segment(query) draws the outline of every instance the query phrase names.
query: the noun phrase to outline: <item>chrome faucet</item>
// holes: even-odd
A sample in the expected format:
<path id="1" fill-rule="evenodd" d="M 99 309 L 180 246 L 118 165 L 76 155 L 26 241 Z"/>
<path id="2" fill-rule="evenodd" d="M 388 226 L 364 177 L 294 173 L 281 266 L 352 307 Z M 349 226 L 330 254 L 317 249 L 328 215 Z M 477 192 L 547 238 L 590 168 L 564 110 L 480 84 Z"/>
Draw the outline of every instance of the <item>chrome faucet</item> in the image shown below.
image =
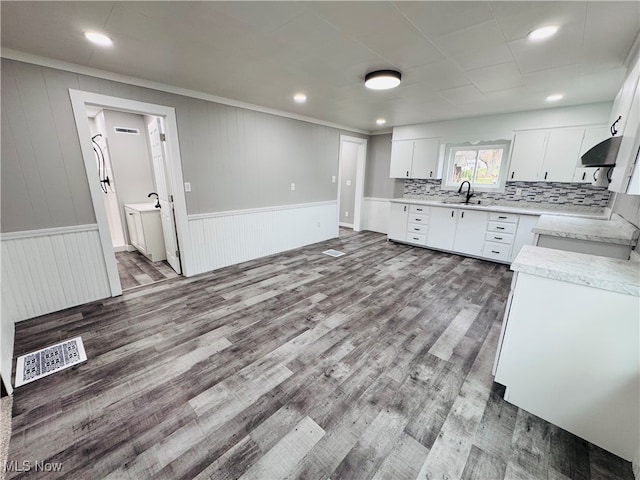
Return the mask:
<path id="1" fill-rule="evenodd" d="M 475 195 L 471 192 L 471 186 L 470 182 L 465 180 L 461 184 L 459 188 L 458 193 L 462 193 L 462 190 L 465 182 L 468 186 L 466 194 L 466 198 L 465 203 L 468 204 L 470 200 L 470 198 Z"/>
<path id="2" fill-rule="evenodd" d="M 155 195 L 156 199 L 156 203 L 155 208 L 161 208 L 161 206 L 159 200 L 159 196 L 156 192 L 152 192 L 148 194 L 148 198 L 149 198 L 153 195 Z"/>

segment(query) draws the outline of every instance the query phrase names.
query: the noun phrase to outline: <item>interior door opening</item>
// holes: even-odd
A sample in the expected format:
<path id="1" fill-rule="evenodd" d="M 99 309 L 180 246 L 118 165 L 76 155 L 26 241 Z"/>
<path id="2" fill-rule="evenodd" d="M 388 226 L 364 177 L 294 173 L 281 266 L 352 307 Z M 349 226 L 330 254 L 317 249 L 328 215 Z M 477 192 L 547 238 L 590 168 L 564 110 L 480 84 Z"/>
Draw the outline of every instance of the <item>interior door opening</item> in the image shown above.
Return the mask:
<path id="1" fill-rule="evenodd" d="M 161 116 L 139 114 L 96 106 L 86 106 L 86 113 L 99 177 L 89 180 L 99 183 L 111 244 L 116 260 L 121 289 L 125 290 L 179 276 L 182 272 L 175 219 L 173 186 L 170 179 L 164 120 Z"/>
<path id="2" fill-rule="evenodd" d="M 367 139 L 340 135 L 340 145 L 338 179 L 338 198 L 337 202 L 338 218 L 338 237 L 340 232 L 359 231 L 363 228 L 362 221 L 362 210 L 364 190 L 364 176 L 366 159 Z"/>

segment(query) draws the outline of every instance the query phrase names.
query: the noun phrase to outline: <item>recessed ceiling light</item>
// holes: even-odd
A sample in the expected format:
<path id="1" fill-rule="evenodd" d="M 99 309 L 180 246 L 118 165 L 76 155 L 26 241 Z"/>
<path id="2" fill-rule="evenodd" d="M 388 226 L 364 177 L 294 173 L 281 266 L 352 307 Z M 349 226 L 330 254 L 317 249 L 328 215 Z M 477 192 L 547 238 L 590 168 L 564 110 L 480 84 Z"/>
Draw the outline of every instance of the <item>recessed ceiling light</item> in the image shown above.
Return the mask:
<path id="1" fill-rule="evenodd" d="M 561 94 L 551 94 L 553 95 L 549 95 L 546 99 L 547 102 L 555 102 L 560 100 L 565 96 Z"/>
<path id="2" fill-rule="evenodd" d="M 400 84 L 401 76 L 400 72 L 392 70 L 381 70 L 377 71 L 371 72 L 365 76 L 365 87 L 376 90 L 381 90 L 395 88 Z"/>
<path id="3" fill-rule="evenodd" d="M 540 40 L 546 39 L 554 35 L 558 31 L 559 27 L 555 25 L 551 25 L 543 27 L 534 30 L 528 34 L 528 38 L 535 41 Z"/>
<path id="4" fill-rule="evenodd" d="M 97 45 L 106 47 L 114 45 L 110 37 L 100 33 L 88 31 L 84 33 L 85 38 L 91 42 Z"/>
<path id="5" fill-rule="evenodd" d="M 294 95 L 294 101 L 298 103 L 302 103 L 306 102 L 307 98 L 305 94 L 301 93 L 299 93 Z"/>
<path id="6" fill-rule="evenodd" d="M 386 122 L 386 120 L 382 118 L 380 118 L 376 120 L 376 124 L 379 125 L 384 125 Z"/>

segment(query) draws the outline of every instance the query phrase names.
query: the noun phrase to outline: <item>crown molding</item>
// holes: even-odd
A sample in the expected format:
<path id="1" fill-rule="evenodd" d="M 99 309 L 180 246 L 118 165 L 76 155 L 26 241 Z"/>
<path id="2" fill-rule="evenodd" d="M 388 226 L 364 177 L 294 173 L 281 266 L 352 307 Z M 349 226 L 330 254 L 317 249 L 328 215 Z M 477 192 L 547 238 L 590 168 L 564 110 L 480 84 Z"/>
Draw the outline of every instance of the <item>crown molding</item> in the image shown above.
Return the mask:
<path id="1" fill-rule="evenodd" d="M 12 60 L 89 76 L 170 93 L 183 96 L 264 113 L 328 127 L 366 135 L 370 135 L 374 132 L 359 129 L 302 115 L 231 99 L 171 85 L 116 73 L 28 53 L 3 47 L 0 52 L 0 57 Z"/>

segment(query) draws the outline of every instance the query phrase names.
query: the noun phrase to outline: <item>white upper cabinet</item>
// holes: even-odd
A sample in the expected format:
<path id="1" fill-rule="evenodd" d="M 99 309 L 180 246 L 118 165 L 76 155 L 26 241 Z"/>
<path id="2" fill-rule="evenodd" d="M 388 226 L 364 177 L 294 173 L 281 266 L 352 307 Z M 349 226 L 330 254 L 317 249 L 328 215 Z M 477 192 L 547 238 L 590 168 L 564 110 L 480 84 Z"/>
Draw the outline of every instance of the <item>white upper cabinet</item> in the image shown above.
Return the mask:
<path id="1" fill-rule="evenodd" d="M 540 174 L 541 180 L 552 182 L 572 182 L 579 158 L 580 149 L 585 132 L 585 128 L 570 128 L 564 129 L 549 130 L 548 135 L 547 144 Z"/>
<path id="2" fill-rule="evenodd" d="M 544 157 L 547 135 L 547 131 L 539 131 L 519 132 L 515 134 L 509 173 L 507 181 L 538 181 L 541 165 Z"/>
<path id="3" fill-rule="evenodd" d="M 407 140 L 401 140 L 393 141 L 392 145 L 390 167 L 390 178 L 397 178 L 432 179 L 438 178 L 438 163 L 440 143 L 438 138 L 427 138 L 429 139 Z"/>
<path id="4" fill-rule="evenodd" d="M 608 129 L 604 126 L 578 127 L 534 130 L 515 133 L 514 144 L 507 181 L 583 182 L 587 183 L 591 181 L 590 171 L 581 167 L 580 158 L 583 153 L 601 141 L 608 137 Z"/>
<path id="5" fill-rule="evenodd" d="M 638 159 L 640 155 L 640 83 L 638 83 L 635 90 L 630 109 L 629 109 L 623 131 L 621 132 L 623 136 L 609 186 L 609 190 L 616 192 L 631 194 L 636 195 L 640 195 L 640 168 L 638 165 Z"/>

